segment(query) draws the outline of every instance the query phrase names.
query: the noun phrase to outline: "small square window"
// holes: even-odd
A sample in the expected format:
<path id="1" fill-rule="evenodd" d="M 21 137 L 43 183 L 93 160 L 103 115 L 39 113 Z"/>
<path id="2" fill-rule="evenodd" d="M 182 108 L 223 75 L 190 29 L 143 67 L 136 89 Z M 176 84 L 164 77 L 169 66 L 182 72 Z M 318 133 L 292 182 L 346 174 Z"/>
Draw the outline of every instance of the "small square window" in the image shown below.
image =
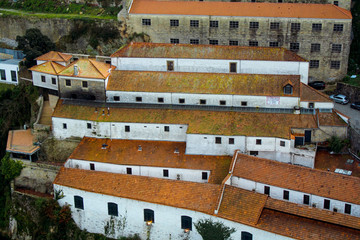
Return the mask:
<path id="1" fill-rule="evenodd" d="M 279 42 L 269 42 L 269 46 L 272 47 L 279 47 Z"/>
<path id="2" fill-rule="evenodd" d="M 226 105 L 226 101 L 225 100 L 221 100 L 219 101 L 220 105 Z"/>
<path id="3" fill-rule="evenodd" d="M 308 205 L 310 204 L 310 196 L 305 194 L 303 197 L 303 204 Z"/>
<path id="4" fill-rule="evenodd" d="M 260 139 L 256 139 L 256 145 L 261 145 L 262 144 L 262 140 Z"/>
<path id="5" fill-rule="evenodd" d="M 17 76 L 16 71 L 11 71 L 11 79 L 13 82 L 17 82 Z"/>
<path id="6" fill-rule="evenodd" d="M 258 46 L 258 41 L 249 41 L 249 46 Z"/>
<path id="7" fill-rule="evenodd" d="M 278 3 L 282 3 L 284 1 L 282 0 L 278 0 Z"/>
<path id="8" fill-rule="evenodd" d="M 174 61 L 167 61 L 167 71 L 174 71 Z"/>
<path id="9" fill-rule="evenodd" d="M 151 24 L 151 19 L 142 19 L 142 25 L 145 26 L 150 26 Z"/>
<path id="10" fill-rule="evenodd" d="M 215 137 L 215 143 L 217 144 L 221 144 L 222 140 L 221 141 L 221 137 Z"/>
<path id="11" fill-rule="evenodd" d="M 322 29 L 322 24 L 320 23 L 321 24 L 317 24 L 313 23 L 312 26 L 312 31 L 321 31 Z"/>
<path id="12" fill-rule="evenodd" d="M 65 85 L 67 86 L 71 86 L 71 80 L 67 79 L 65 81 Z"/>
<path id="13" fill-rule="evenodd" d="M 86 81 L 82 81 L 82 87 L 84 88 L 88 88 L 88 82 Z"/>
<path id="14" fill-rule="evenodd" d="M 164 126 L 164 130 L 165 132 L 169 132 L 170 130 L 169 126 Z"/>
<path id="15" fill-rule="evenodd" d="M 171 19 L 170 21 L 170 25 L 171 27 L 175 27 L 179 26 L 179 20 L 175 19 Z"/>
<path id="16" fill-rule="evenodd" d="M 126 168 L 126 171 L 128 175 L 132 175 L 132 168 Z"/>
<path id="17" fill-rule="evenodd" d="M 315 103 L 311 102 L 308 104 L 308 108 L 314 109 L 312 108 L 314 108 L 314 104 Z"/>
<path id="18" fill-rule="evenodd" d="M 283 199 L 285 200 L 289 200 L 289 191 L 285 190 L 283 192 Z"/>
<path id="19" fill-rule="evenodd" d="M 144 209 L 144 221 L 147 222 L 155 223 L 154 218 L 154 211 L 150 209 Z"/>
<path id="20" fill-rule="evenodd" d="M 278 22 L 271 22 L 270 25 L 270 30 L 278 30 L 280 27 L 280 23 Z"/>
<path id="21" fill-rule="evenodd" d="M 108 202 L 108 215 L 114 216 L 118 216 L 118 205 L 116 203 Z"/>
<path id="22" fill-rule="evenodd" d="M 233 145 L 234 143 L 234 138 L 229 138 L 229 144 Z"/>
<path id="23" fill-rule="evenodd" d="M 301 44 L 297 43 L 290 43 L 290 50 L 294 52 L 298 52 L 299 50 L 299 45 Z"/>
<path id="24" fill-rule="evenodd" d="M 95 168 L 95 164 L 94 163 L 90 163 L 90 170 L 93 170 L 94 172 Z"/>
<path id="25" fill-rule="evenodd" d="M 264 186 L 264 194 L 269 195 L 270 195 L 270 187 L 268 186 Z"/>
<path id="26" fill-rule="evenodd" d="M 236 73 L 237 71 L 237 63 L 236 62 L 232 62 L 231 64 L 230 62 L 230 73 Z"/>
<path id="27" fill-rule="evenodd" d="M 231 29 L 235 29 L 239 28 L 239 22 L 237 21 L 230 21 L 229 24 L 229 28 Z"/>
<path id="28" fill-rule="evenodd" d="M 252 29 L 258 29 L 259 27 L 259 22 L 250 22 L 249 24 L 249 28 Z"/>
<path id="29" fill-rule="evenodd" d="M 46 81 L 46 77 L 45 76 L 41 76 L 41 81 L 45 83 Z"/>
<path id="30" fill-rule="evenodd" d="M 142 97 L 136 97 L 136 102 L 142 102 Z"/>
<path id="31" fill-rule="evenodd" d="M 169 170 L 168 169 L 164 169 L 163 172 L 163 177 L 169 177 Z"/>
<path id="32" fill-rule="evenodd" d="M 247 102 L 245 101 L 241 101 L 241 106 L 247 106 Z"/>
<path id="33" fill-rule="evenodd" d="M 340 69 L 340 61 L 331 61 L 330 68 L 333 69 Z"/>
<path id="34" fill-rule="evenodd" d="M 343 30 L 343 24 L 334 24 L 334 26 L 333 31 L 336 32 L 342 32 Z"/>
<path id="35" fill-rule="evenodd" d="M 311 52 L 320 52 L 320 47 L 322 46 L 318 43 L 312 43 L 311 46 Z"/>
<path id="36" fill-rule="evenodd" d="M 208 178 L 208 173 L 206 172 L 202 172 L 202 180 L 207 180 Z"/>
<path id="37" fill-rule="evenodd" d="M 55 85 L 56 85 L 56 78 L 52 78 L 52 84 Z"/>
<path id="38" fill-rule="evenodd" d="M 299 31 L 301 26 L 300 23 L 291 23 L 291 31 Z"/>
<path id="39" fill-rule="evenodd" d="M 130 132 L 130 126 L 129 125 L 125 125 L 125 132 Z"/>
<path id="40" fill-rule="evenodd" d="M 335 1 L 332 3 L 336 6 L 338 6 L 339 2 L 337 1 Z"/>
<path id="41" fill-rule="evenodd" d="M 192 228 L 192 218 L 188 216 L 181 216 L 181 228 L 185 230 L 190 230 L 191 232 Z"/>
<path id="42" fill-rule="evenodd" d="M 284 89 L 284 94 L 292 94 L 293 92 L 293 87 L 289 84 L 288 84 L 284 87 L 283 91 Z"/>
<path id="43" fill-rule="evenodd" d="M 1 79 L 2 80 L 6 80 L 6 73 L 4 69 L 0 69 Z"/>
<path id="44" fill-rule="evenodd" d="M 190 39 L 190 44 L 199 44 L 199 42 L 200 44 L 199 39 Z"/>
<path id="45" fill-rule="evenodd" d="M 341 53 L 342 48 L 342 44 L 332 44 L 332 53 Z"/>
<path id="46" fill-rule="evenodd" d="M 177 39 L 171 38 L 170 41 L 170 43 L 175 44 L 179 44 L 179 39 Z"/>
<path id="47" fill-rule="evenodd" d="M 319 68 L 319 60 L 310 60 L 309 67 L 310 68 Z"/>
<path id="48" fill-rule="evenodd" d="M 120 101 L 120 96 L 115 96 L 113 97 L 114 101 Z"/>
<path id="49" fill-rule="evenodd" d="M 158 97 L 158 103 L 164 103 L 164 98 L 160 97 L 159 99 Z"/>
<path id="50" fill-rule="evenodd" d="M 324 209 L 328 209 L 329 211 L 330 207 L 330 200 L 326 199 L 324 199 Z"/>
<path id="51" fill-rule="evenodd" d="M 185 103 L 185 99 L 184 98 L 180 98 L 179 101 L 180 104 L 184 104 Z"/>
<path id="52" fill-rule="evenodd" d="M 259 155 L 258 154 L 258 151 L 250 151 L 250 155 L 255 156 Z"/>
<path id="53" fill-rule="evenodd" d="M 240 43 L 236 40 L 230 40 L 229 43 L 230 46 L 238 46 L 239 44 Z"/>
<path id="54" fill-rule="evenodd" d="M 190 20 L 190 27 L 199 27 L 199 20 Z"/>
<path id="55" fill-rule="evenodd" d="M 218 28 L 218 21 L 210 21 L 209 26 L 210 24 L 210 28 Z"/>
<path id="56" fill-rule="evenodd" d="M 209 44 L 212 45 L 218 45 L 218 40 L 209 40 Z"/>
<path id="57" fill-rule="evenodd" d="M 347 214 L 351 214 L 351 205 L 349 204 L 345 204 L 345 208 L 344 213 Z"/>
<path id="58" fill-rule="evenodd" d="M 285 147 L 285 141 L 280 141 L 280 146 Z"/>
<path id="59" fill-rule="evenodd" d="M 83 198 L 79 196 L 74 196 L 74 207 L 80 209 L 84 209 L 84 207 Z"/>
<path id="60" fill-rule="evenodd" d="M 65 123 L 63 123 L 63 129 L 67 129 L 67 124 Z"/>
<path id="61" fill-rule="evenodd" d="M 205 105 L 206 104 L 206 100 L 204 99 L 200 99 L 200 103 L 201 105 Z"/>
<path id="62" fill-rule="evenodd" d="M 92 128 L 92 124 L 91 123 L 87 123 L 87 129 L 91 129 Z"/>

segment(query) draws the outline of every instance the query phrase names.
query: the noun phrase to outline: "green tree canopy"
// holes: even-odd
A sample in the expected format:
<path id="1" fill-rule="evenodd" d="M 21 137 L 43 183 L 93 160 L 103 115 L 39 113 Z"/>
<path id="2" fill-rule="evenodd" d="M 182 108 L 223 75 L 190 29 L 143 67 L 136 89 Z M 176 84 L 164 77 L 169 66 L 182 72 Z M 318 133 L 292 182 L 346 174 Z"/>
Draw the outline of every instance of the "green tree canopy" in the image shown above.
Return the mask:
<path id="1" fill-rule="evenodd" d="M 195 223 L 194 224 L 196 229 L 199 233 L 202 236 L 203 240 L 225 240 L 230 239 L 230 235 L 236 231 L 234 228 L 231 228 L 226 226 L 221 222 L 215 222 L 210 219 L 202 219 Z"/>

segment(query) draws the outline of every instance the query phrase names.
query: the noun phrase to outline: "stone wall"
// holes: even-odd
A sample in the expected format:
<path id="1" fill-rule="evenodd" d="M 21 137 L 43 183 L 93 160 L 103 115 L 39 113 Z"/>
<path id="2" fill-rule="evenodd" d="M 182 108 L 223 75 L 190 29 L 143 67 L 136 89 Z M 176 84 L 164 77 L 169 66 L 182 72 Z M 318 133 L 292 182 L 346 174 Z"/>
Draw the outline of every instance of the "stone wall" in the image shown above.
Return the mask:
<path id="1" fill-rule="evenodd" d="M 360 87 L 358 87 L 350 85 L 343 83 L 337 83 L 336 93 L 337 91 L 337 93 L 345 95 L 345 96 L 349 97 L 351 103 L 352 102 L 360 101 Z"/>

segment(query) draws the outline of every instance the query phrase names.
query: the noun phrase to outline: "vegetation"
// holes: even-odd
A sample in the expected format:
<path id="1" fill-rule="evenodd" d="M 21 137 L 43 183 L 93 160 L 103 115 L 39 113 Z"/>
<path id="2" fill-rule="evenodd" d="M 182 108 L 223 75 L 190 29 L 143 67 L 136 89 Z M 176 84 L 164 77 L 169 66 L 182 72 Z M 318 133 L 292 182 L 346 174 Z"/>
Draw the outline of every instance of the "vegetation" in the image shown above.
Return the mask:
<path id="1" fill-rule="evenodd" d="M 350 76 L 346 76 L 343 80 L 343 82 L 348 84 L 351 85 L 360 87 L 360 76 L 358 76 L 355 78 L 351 78 Z"/>
<path id="2" fill-rule="evenodd" d="M 36 63 L 35 58 L 52 50 L 55 50 L 55 45 L 48 37 L 43 35 L 39 29 L 34 28 L 26 30 L 25 36 L 18 36 L 17 35 L 16 40 L 18 44 L 18 49 L 23 50 L 23 52 L 26 56 L 25 66 L 30 67 L 37 64 Z"/>
<path id="3" fill-rule="evenodd" d="M 225 240 L 230 239 L 230 235 L 236 231 L 234 228 L 231 228 L 226 226 L 221 222 L 215 222 L 210 219 L 202 219 L 198 221 L 198 222 L 194 224 L 196 229 L 199 233 L 202 236 L 203 240 Z"/>
<path id="4" fill-rule="evenodd" d="M 359 42 L 360 36 L 360 1 L 354 1 L 354 5 L 351 11 L 352 11 L 353 20 L 352 23 L 353 36 L 354 36 L 353 40 L 351 44 L 349 61 L 348 68 L 348 74 L 351 75 L 356 74 L 360 74 L 360 40 Z M 359 79 L 357 83 L 359 84 Z"/>
<path id="5" fill-rule="evenodd" d="M 328 138 L 329 146 L 331 150 L 332 151 L 336 153 L 338 153 L 342 150 L 345 145 L 345 142 L 338 137 L 336 136 L 332 136 L 329 140 Z"/>

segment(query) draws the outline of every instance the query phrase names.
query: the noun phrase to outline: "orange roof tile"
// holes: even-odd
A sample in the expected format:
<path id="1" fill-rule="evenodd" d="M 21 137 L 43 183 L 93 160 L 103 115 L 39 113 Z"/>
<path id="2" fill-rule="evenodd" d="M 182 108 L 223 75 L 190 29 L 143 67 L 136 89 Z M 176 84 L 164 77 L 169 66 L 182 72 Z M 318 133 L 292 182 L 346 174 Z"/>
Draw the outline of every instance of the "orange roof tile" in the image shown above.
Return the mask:
<path id="1" fill-rule="evenodd" d="M 85 191 L 118 197 L 159 204 L 180 208 L 187 209 L 210 214 L 213 214 L 215 208 L 217 198 L 220 192 L 220 185 L 198 183 L 163 179 L 139 176 L 94 171 L 90 171 L 68 168 L 61 168 L 54 181 L 54 184 L 79 189 Z"/>
<path id="2" fill-rule="evenodd" d="M 103 109 L 107 113 L 107 105 L 93 105 L 87 102 L 87 106 L 81 105 L 74 105 L 67 101 L 59 100 L 52 117 L 57 117 L 73 119 L 78 119 L 103 122 L 118 122 L 141 123 L 186 124 L 188 125 L 187 133 L 197 134 L 201 134 L 249 136 L 278 137 L 290 139 L 290 128 L 317 128 L 314 115 L 302 114 L 258 113 L 214 111 L 192 110 L 151 109 L 127 108 L 117 108 L 110 105 L 110 115 L 102 114 Z M 95 112 L 95 106 L 98 106 L 98 112 Z"/>
<path id="3" fill-rule="evenodd" d="M 107 91 L 120 91 L 143 92 L 176 92 L 187 93 L 210 94 L 249 95 L 272 96 L 276 96 L 299 97 L 300 93 L 300 76 L 296 75 L 275 75 L 253 74 L 198 73 L 176 72 L 159 72 L 137 71 L 113 71 L 108 81 Z M 291 81 L 293 89 L 293 95 L 284 94 L 283 85 Z"/>
<path id="4" fill-rule="evenodd" d="M 41 147 L 37 146 L 34 145 L 35 139 L 34 135 L 31 133 L 31 129 L 27 129 L 29 130 L 10 130 L 8 134 L 8 137 L 6 151 L 17 153 L 32 154 L 39 150 L 40 148 Z"/>
<path id="5" fill-rule="evenodd" d="M 337 19 L 352 19 L 351 12 L 331 4 L 313 4 L 291 3 L 284 3 L 280 4 L 274 3 L 263 3 L 241 2 L 224 2 L 206 1 L 202 2 L 190 1 L 160 1 L 138 0 L 134 0 L 129 11 L 130 14 L 173 15 L 221 16 L 256 17 L 292 18 L 304 18 Z"/>
<path id="6" fill-rule="evenodd" d="M 92 138 L 84 137 L 68 159 L 76 159 L 97 162 L 126 165 L 136 165 L 157 167 L 190 169 L 207 170 L 211 170 L 209 181 L 211 183 L 215 183 L 220 184 L 228 172 L 228 171 L 232 157 L 224 156 L 185 155 L 186 142 L 180 142 L 154 141 L 106 139 Z M 103 143 L 108 145 L 107 149 L 101 149 Z M 174 153 L 174 149 L 178 149 L 179 153 Z M 142 151 L 138 151 L 138 146 L 141 146 Z"/>
<path id="7" fill-rule="evenodd" d="M 360 204 L 360 178 L 314 169 L 288 164 L 266 159 L 259 158 L 239 153 L 234 169 L 233 176 L 242 178 L 265 184 L 276 186 L 287 189 L 303 192 L 350 203 Z"/>
<path id="8" fill-rule="evenodd" d="M 285 49 L 286 48 L 262 47 L 227 46 L 213 45 L 203 45 L 181 44 L 151 43 L 130 42 L 131 43 L 121 48 L 110 56 L 113 57 L 120 57 L 143 58 L 176 58 L 199 59 L 216 59 L 239 60 L 252 60 L 275 61 L 288 61 L 307 62 L 302 58 L 295 53 Z"/>
<path id="9" fill-rule="evenodd" d="M 360 230 L 360 218 L 356 217 L 346 214 L 315 208 L 300 204 L 293 203 L 281 200 L 274 199 L 269 197 L 266 202 L 265 207 L 266 208 L 295 215 L 303 217 L 321 221 L 336 224 L 340 224 L 340 225 Z"/>
<path id="10" fill-rule="evenodd" d="M 317 220 L 310 219 L 280 212 L 264 208 L 258 223 L 256 227 L 266 231 L 272 232 L 281 235 L 296 239 L 311 240 L 328 240 L 330 239 L 335 240 L 353 240 L 360 239 L 360 231 L 346 227 L 340 226 L 341 225 L 327 223 Z"/>
<path id="11" fill-rule="evenodd" d="M 42 64 L 36 65 L 30 68 L 29 70 L 34 71 L 45 73 L 49 74 L 56 75 L 60 72 L 66 67 L 62 65 L 55 62 L 49 61 Z"/>
<path id="12" fill-rule="evenodd" d="M 109 70 L 116 68 L 114 67 L 109 64 L 101 62 L 98 62 L 92 59 L 80 59 L 76 61 L 75 61 L 69 65 L 63 70 L 58 74 L 61 76 L 68 76 L 86 78 L 106 79 L 109 76 L 110 72 Z M 74 75 L 74 65 L 78 65 L 78 75 Z"/>
<path id="13" fill-rule="evenodd" d="M 72 55 L 70 55 L 55 51 L 51 51 L 38 57 L 34 60 L 47 61 L 65 62 L 66 62 L 70 60 L 72 57 Z"/>
<path id="14" fill-rule="evenodd" d="M 318 113 L 319 121 L 319 125 L 322 126 L 335 126 L 346 127 L 347 125 L 347 123 L 334 111 L 335 112 L 328 113 L 322 112 L 324 113 Z"/>
<path id="15" fill-rule="evenodd" d="M 301 98 L 300 96 L 301 101 L 321 102 L 332 102 L 332 100 L 327 95 L 322 93 L 307 85 L 303 83 L 301 83 Z"/>

